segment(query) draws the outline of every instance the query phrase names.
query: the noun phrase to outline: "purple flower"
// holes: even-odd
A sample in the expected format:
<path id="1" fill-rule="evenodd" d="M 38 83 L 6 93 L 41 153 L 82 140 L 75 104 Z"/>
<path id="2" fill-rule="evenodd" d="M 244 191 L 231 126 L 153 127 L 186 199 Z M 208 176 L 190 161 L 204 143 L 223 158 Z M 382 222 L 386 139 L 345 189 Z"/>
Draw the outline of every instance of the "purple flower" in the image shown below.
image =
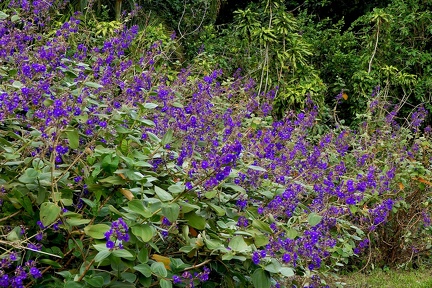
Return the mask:
<path id="1" fill-rule="evenodd" d="M 241 216 L 238 218 L 237 225 L 237 226 L 242 227 L 247 227 L 249 224 L 249 222 L 247 218 L 243 216 Z"/>
<path id="2" fill-rule="evenodd" d="M 237 199 L 236 205 L 240 210 L 244 210 L 247 206 L 248 202 L 246 199 L 239 199 L 238 201 Z"/>
<path id="3" fill-rule="evenodd" d="M 110 249 L 114 248 L 116 243 L 118 243 L 118 246 L 121 250 L 123 247 L 123 242 L 128 242 L 130 238 L 128 231 L 129 229 L 125 221 L 121 218 L 120 217 L 117 221 L 113 221 L 111 227 L 111 229 L 104 233 L 105 239 L 107 240 L 106 247 Z"/>
<path id="4" fill-rule="evenodd" d="M 187 182 L 185 184 L 185 188 L 188 190 L 190 190 L 194 187 L 193 186 L 191 182 Z"/>
<path id="5" fill-rule="evenodd" d="M 31 267 L 30 269 L 30 273 L 32 277 L 38 279 L 36 278 L 41 278 L 42 276 L 42 275 L 39 269 L 35 267 Z"/>
<path id="6" fill-rule="evenodd" d="M 182 282 L 181 277 L 177 276 L 178 275 L 173 275 L 172 279 L 173 277 L 173 284 L 180 284 Z"/>
<path id="7" fill-rule="evenodd" d="M 291 256 L 289 254 L 285 253 L 282 257 L 282 261 L 285 263 L 287 263 L 291 261 Z"/>
<path id="8" fill-rule="evenodd" d="M 16 253 L 14 252 L 12 252 L 9 256 L 10 261 L 16 261 L 17 259 Z"/>
<path id="9" fill-rule="evenodd" d="M 37 221 L 37 225 L 41 228 L 39 229 L 45 229 L 46 228 L 42 223 L 41 221 Z"/>
<path id="10" fill-rule="evenodd" d="M 38 232 L 35 237 L 35 238 L 37 241 L 41 241 L 43 238 L 43 233 L 42 232 Z"/>
<path id="11" fill-rule="evenodd" d="M 254 264 L 258 265 L 260 263 L 260 259 L 261 259 L 260 255 L 258 251 L 254 251 L 252 255 L 252 260 Z"/>
<path id="12" fill-rule="evenodd" d="M 115 243 L 113 241 L 109 240 L 108 240 L 106 244 L 106 247 L 109 249 L 113 249 L 115 247 Z"/>
<path id="13" fill-rule="evenodd" d="M 197 276 L 197 277 L 201 283 L 202 282 L 208 281 L 210 272 L 210 269 L 208 267 L 204 266 L 203 271 L 204 272 L 200 272 Z"/>

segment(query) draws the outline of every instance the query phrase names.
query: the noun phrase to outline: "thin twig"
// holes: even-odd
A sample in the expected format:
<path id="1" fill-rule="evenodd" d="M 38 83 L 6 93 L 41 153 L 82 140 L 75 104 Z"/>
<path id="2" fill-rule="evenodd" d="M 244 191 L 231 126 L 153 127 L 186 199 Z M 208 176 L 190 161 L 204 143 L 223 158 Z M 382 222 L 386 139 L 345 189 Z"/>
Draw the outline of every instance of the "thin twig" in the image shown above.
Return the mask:
<path id="1" fill-rule="evenodd" d="M 378 42 L 379 38 L 380 26 L 380 22 L 377 23 L 377 27 L 376 40 L 375 45 L 373 53 L 369 62 L 368 73 L 369 74 L 371 72 L 372 62 L 377 50 Z"/>
<path id="2" fill-rule="evenodd" d="M 203 266 L 208 263 L 212 261 L 212 259 L 209 259 L 199 264 L 186 268 L 182 271 L 185 271 L 192 270 L 200 267 Z"/>
<path id="3" fill-rule="evenodd" d="M 15 216 L 21 212 L 21 210 L 19 210 L 10 215 L 0 219 L 0 222 L 2 222 L 6 220 Z"/>
<path id="4" fill-rule="evenodd" d="M 94 258 L 86 267 L 82 274 L 78 279 L 77 282 L 80 282 L 85 276 L 88 271 L 95 261 Z"/>

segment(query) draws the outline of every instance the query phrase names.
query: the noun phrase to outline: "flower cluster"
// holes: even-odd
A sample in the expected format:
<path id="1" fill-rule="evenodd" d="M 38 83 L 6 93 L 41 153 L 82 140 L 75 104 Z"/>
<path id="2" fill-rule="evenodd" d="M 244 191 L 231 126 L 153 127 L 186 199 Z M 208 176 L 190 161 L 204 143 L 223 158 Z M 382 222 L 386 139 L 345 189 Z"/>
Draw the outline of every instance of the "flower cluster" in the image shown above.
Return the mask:
<path id="1" fill-rule="evenodd" d="M 17 254 L 13 252 L 0 260 L 0 287 L 14 287 L 21 288 L 25 287 L 25 280 L 37 279 L 42 277 L 42 273 L 36 266 L 36 262 L 33 260 L 28 260 L 23 267 L 19 265 L 15 266 L 14 264 L 18 261 Z M 13 273 L 9 273 L 6 271 L 13 271 Z"/>
<path id="2" fill-rule="evenodd" d="M 194 272 L 193 274 L 188 271 L 185 271 L 181 276 L 175 275 L 174 274 L 172 278 L 174 284 L 179 284 L 186 285 L 183 287 L 190 287 L 188 288 L 197 287 L 194 285 L 198 285 L 198 283 L 202 283 L 207 281 L 209 280 L 210 270 L 208 267 L 204 266 L 203 271 L 199 272 Z"/>
<path id="3" fill-rule="evenodd" d="M 68 221 L 70 216 L 80 212 L 80 216 L 101 203 L 126 209 L 128 222 L 147 217 L 160 232 L 162 242 L 149 242 L 149 246 L 201 257 L 205 251 L 189 237 L 198 228 L 203 243 L 222 259 L 248 259 L 252 261 L 251 269 L 276 261 L 287 267 L 295 267 L 309 275 L 327 269 L 333 262 L 361 253 L 370 244 L 364 233 L 384 227 L 406 199 L 413 199 L 404 188 L 404 184 L 431 183 L 420 177 L 428 174 L 426 161 L 428 148 L 416 136 L 426 115 L 426 109 L 421 107 L 413 113 L 408 125 L 415 133 L 407 132 L 397 120 L 398 106 L 388 106 L 389 113 L 381 121 L 361 123 L 357 129 L 339 126 L 318 133 L 313 129 L 322 128 L 318 107 L 308 95 L 303 111 L 291 111 L 279 120 L 271 116 L 276 90 L 257 96 L 254 81 L 237 73 L 232 79 L 221 81 L 222 71 L 218 69 L 199 77 L 191 75 L 192 69 L 185 69 L 169 77 L 160 73 L 161 43 L 156 43 L 143 53 L 131 56 L 138 26 L 124 27 L 114 32 L 112 37 L 87 41 L 80 32 L 80 15 L 76 14 L 61 26 L 53 29 L 55 37 L 48 36 L 41 17 L 48 17 L 48 10 L 54 8 L 54 1 L 11 1 L 11 7 L 18 7 L 27 14 L 42 12 L 32 21 L 15 23 L 8 18 L 0 24 L 0 62 L 6 63 L 0 85 L 0 117 L 2 128 L 13 130 L 1 134 L 15 143 L 0 153 L 1 161 L 5 163 L 6 178 L 0 178 L 11 187 L 12 210 L 18 206 L 26 213 L 37 211 L 30 206 L 58 200 L 71 211 L 63 214 L 68 228 L 87 220 Z M 14 253 L 3 259 L 0 275 L 0 286 L 22 286 L 25 279 L 41 277 L 41 273 L 33 261 L 13 268 L 18 256 Z M 104 234 L 108 250 L 120 249 L 134 237 L 124 219 L 119 217 Z M 172 283 L 190 287 L 209 280 L 210 268 L 204 267 L 203 271 L 194 273 L 188 271 L 172 277 Z M 120 183 L 131 190 L 128 200 L 139 195 L 130 205 L 122 199 L 107 196 L 107 192 Z M 373 92 L 368 112 L 372 118 L 382 112 L 379 85 Z M 245 249 L 236 255 L 228 249 L 228 243 L 234 234 L 244 238 L 238 245 Z M 48 231 L 39 220 L 35 238 L 40 243 Z M 425 227 L 431 223 L 429 211 L 415 211 L 423 220 Z M 58 219 L 51 224 L 55 232 L 63 227 Z M 28 243 L 29 250 L 41 250 L 41 244 Z M 155 206 L 142 208 L 143 203 L 151 197 Z M 318 287 L 319 277 L 312 275 L 312 287 Z M 138 242 L 141 259 L 145 259 L 146 248 L 140 247 Z M 106 217 L 108 209 L 105 205 L 99 212 Z M 33 162 L 31 167 L 29 159 L 39 159 L 42 166 Z M 31 173 L 22 177 L 17 174 L 30 169 Z M 161 186 L 161 190 L 152 190 L 153 182 Z M 20 153 L 26 161 L 14 161 Z M 178 220 L 168 221 L 167 214 Z M 430 126 L 424 135 L 430 137 Z M 69 228 L 68 236 L 75 237 Z"/>
<path id="4" fill-rule="evenodd" d="M 129 241 L 130 237 L 128 232 L 129 230 L 128 226 L 125 221 L 121 218 L 120 217 L 117 221 L 113 221 L 110 230 L 106 231 L 104 235 L 107 242 L 106 247 L 110 249 L 115 249 L 113 248 L 118 247 L 119 249 L 123 249 L 123 243 Z"/>

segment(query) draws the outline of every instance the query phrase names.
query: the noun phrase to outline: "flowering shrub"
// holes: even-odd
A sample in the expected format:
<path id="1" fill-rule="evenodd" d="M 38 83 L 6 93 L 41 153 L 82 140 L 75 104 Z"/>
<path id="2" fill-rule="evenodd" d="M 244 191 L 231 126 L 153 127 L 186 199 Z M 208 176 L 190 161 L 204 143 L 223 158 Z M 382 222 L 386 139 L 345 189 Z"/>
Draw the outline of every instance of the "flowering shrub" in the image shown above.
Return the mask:
<path id="1" fill-rule="evenodd" d="M 11 1 L 8 9 L 0 13 L 0 76 L 0 152 L 1 222 L 4 235 L 0 285 L 20 287 L 37 283 L 43 286 L 90 287 L 173 287 L 234 287 L 286 287 L 292 283 L 300 287 L 325 287 L 324 278 L 355 261 L 361 253 L 375 249 L 409 258 L 414 248 L 421 252 L 430 245 L 430 183 L 431 136 L 430 127 L 421 132 L 421 121 L 426 112 L 421 108 L 413 116 L 409 124 L 401 128 L 395 120 L 396 113 L 382 114 L 387 109 L 398 110 L 381 101 L 383 92 L 375 91 L 363 123 L 356 131 L 340 126 L 318 133 L 314 129 L 319 123 L 317 107 L 309 100 L 303 113 L 290 112 L 280 121 L 270 117 L 275 92 L 257 96 L 254 81 L 237 75 L 231 79 L 221 79 L 222 71 L 216 70 L 204 77 L 194 76 L 189 69 L 181 70 L 174 79 L 168 79 L 160 65 L 164 43 L 157 43 L 139 57 L 129 54 L 139 29 L 135 26 L 120 28 L 112 38 L 97 42 L 75 43 L 80 37 L 80 15 L 76 15 L 52 33 L 44 33 L 55 2 Z M 390 235 L 394 235 L 386 250 L 382 244 Z"/>

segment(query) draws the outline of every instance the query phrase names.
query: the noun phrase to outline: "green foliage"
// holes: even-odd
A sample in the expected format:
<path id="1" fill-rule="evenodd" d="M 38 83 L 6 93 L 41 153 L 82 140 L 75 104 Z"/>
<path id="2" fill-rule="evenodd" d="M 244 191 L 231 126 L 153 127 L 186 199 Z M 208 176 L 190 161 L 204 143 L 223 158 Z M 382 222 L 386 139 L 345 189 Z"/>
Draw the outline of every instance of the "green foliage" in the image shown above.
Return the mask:
<path id="1" fill-rule="evenodd" d="M 324 87 L 316 72 L 308 62 L 308 58 L 313 52 L 311 45 L 302 37 L 301 24 L 291 13 L 287 12 L 284 4 L 280 1 L 262 1 L 257 5 L 251 5 L 245 10 L 236 11 L 235 22 L 235 29 L 240 37 L 244 40 L 241 48 L 247 51 L 248 56 L 253 58 L 250 64 L 244 67 L 254 78 L 259 79 L 258 93 L 265 93 L 277 85 L 278 89 L 275 99 L 275 110 L 280 116 L 286 109 L 301 106 L 305 103 L 306 95 L 310 94 L 315 101 L 320 102 L 320 94 Z"/>
<path id="2" fill-rule="evenodd" d="M 262 1 L 236 12 L 235 34 L 206 25 L 199 37 L 207 47 L 193 59 L 190 67 L 179 72 L 183 55 L 180 41 L 198 36 L 185 31 L 194 25 L 190 15 L 184 15 L 186 30 L 179 31 L 180 40 L 174 39 L 166 23 L 151 22 L 146 25 L 127 27 L 136 20 L 131 16 L 113 21 L 108 14 L 83 13 L 80 24 L 74 17 L 67 25 L 53 21 L 49 26 L 33 25 L 31 12 L 19 7 L 5 9 L 0 15 L 4 28 L 0 89 L 0 182 L 2 245 L 2 273 L 18 279 L 23 272 L 30 283 L 55 287 L 164 287 L 200 285 L 207 287 L 256 287 L 325 285 L 324 278 L 347 268 L 394 263 L 413 266 L 413 245 L 417 250 L 417 258 L 427 255 L 432 243 L 430 216 L 432 177 L 430 160 L 432 152 L 431 132 L 419 129 L 426 112 L 419 108 L 403 126 L 394 121 L 399 108 L 390 105 L 397 90 L 415 89 L 428 76 L 426 72 L 415 74 L 415 66 L 403 50 L 399 59 L 386 49 L 393 46 L 395 7 L 374 11 L 357 21 L 351 30 L 341 32 L 342 23 L 314 30 L 306 15 L 293 16 L 280 1 Z M 359 124 L 354 131 L 338 121 L 336 107 L 334 113 L 337 126 L 331 128 L 324 126 L 318 116 L 324 105 L 320 95 L 326 90 L 320 78 L 330 79 L 328 85 L 335 92 L 343 91 L 339 105 L 351 104 Z M 230 69 L 239 66 L 258 80 L 257 85 L 247 77 L 225 77 L 221 70 L 213 70 L 215 65 Z M 386 84 L 370 98 L 365 97 L 370 89 L 381 83 Z M 427 49 L 416 46 L 428 67 Z M 193 11 L 211 2 L 204 1 L 191 3 Z M 280 120 L 271 116 L 273 100 Z M 296 114 L 288 107 L 305 108 Z M 320 64 L 322 76 L 313 66 Z M 276 84 L 280 87 L 274 93 L 270 92 Z M 334 52 L 332 60 L 325 57 Z"/>
<path id="3" fill-rule="evenodd" d="M 430 85 L 429 72 L 431 64 L 429 51 L 430 41 L 430 21 L 431 17 L 429 4 L 422 1 L 400 1 L 394 0 L 388 7 L 374 10 L 358 18 L 347 31 L 343 31 L 343 20 L 336 24 L 331 24 L 325 21 L 318 24 L 310 23 L 305 34 L 307 38 L 315 39 L 313 46 L 317 48 L 313 62 L 320 72 L 320 76 L 329 87 L 329 92 L 326 98 L 328 103 L 337 94 L 343 91 L 349 95 L 348 100 L 341 105 L 343 117 L 351 123 L 356 123 L 355 116 L 366 107 L 368 97 L 375 86 L 380 85 L 389 92 L 390 101 L 404 106 L 402 116 L 407 117 L 412 108 L 423 102 L 430 110 Z"/>

